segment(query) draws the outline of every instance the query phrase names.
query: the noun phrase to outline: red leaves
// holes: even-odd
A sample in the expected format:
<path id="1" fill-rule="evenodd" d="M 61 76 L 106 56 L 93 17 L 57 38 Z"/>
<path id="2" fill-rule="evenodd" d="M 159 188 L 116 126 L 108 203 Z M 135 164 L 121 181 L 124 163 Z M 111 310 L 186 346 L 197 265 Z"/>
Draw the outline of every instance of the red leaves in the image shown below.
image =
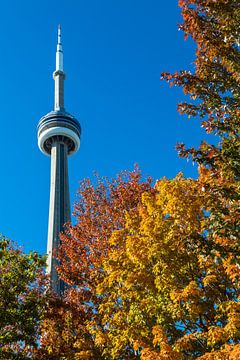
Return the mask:
<path id="1" fill-rule="evenodd" d="M 178 2 L 178 6 L 181 7 L 183 7 L 185 4 L 185 0 L 179 0 Z"/>

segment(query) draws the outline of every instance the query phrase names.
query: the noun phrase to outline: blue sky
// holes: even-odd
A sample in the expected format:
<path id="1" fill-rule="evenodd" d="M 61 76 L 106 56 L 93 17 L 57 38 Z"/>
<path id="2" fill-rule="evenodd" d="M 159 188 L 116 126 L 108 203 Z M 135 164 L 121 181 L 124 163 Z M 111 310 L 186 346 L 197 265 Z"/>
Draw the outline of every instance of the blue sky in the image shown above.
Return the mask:
<path id="1" fill-rule="evenodd" d="M 178 115 L 176 111 L 177 102 L 184 98 L 181 90 L 171 88 L 159 79 L 161 72 L 192 68 L 194 59 L 194 44 L 190 41 L 184 41 L 182 32 L 178 31 L 177 24 L 181 21 L 180 10 L 177 5 L 177 0 L 162 1 L 156 0 L 102 0 L 72 0 L 58 1 L 2 0 L 0 6 L 0 38 L 1 54 L 0 58 L 1 76 L 0 87 L 1 109 L 1 126 L 0 159 L 1 163 L 0 196 L 1 201 L 0 216 L 0 232 L 23 246 L 24 251 L 34 249 L 42 253 L 46 251 L 49 194 L 50 166 L 49 159 L 40 152 L 37 146 L 36 127 L 39 119 L 53 108 L 53 82 L 52 75 L 55 65 L 55 54 L 58 22 L 62 24 L 62 39 L 64 51 L 64 67 L 67 77 L 65 84 L 65 108 L 78 118 L 82 127 L 82 143 L 79 152 L 69 159 L 69 167 L 71 198 L 73 203 L 80 179 L 87 177 L 93 178 L 93 172 L 97 171 L 100 175 L 112 177 L 121 170 L 133 168 L 134 163 L 138 163 L 144 174 L 151 175 L 155 180 L 165 176 L 172 178 L 181 170 L 187 176 L 196 176 L 196 168 L 191 163 L 177 157 L 175 146 L 178 141 L 183 142 L 190 146 L 198 144 L 204 135 L 197 120 L 189 120 Z"/>

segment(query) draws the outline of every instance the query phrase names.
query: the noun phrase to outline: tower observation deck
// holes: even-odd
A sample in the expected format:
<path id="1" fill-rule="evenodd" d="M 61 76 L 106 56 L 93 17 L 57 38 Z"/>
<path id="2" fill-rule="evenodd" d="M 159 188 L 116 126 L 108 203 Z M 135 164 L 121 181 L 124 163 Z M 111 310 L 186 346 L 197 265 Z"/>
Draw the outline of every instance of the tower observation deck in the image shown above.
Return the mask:
<path id="1" fill-rule="evenodd" d="M 70 204 L 68 174 L 68 156 L 73 154 L 79 149 L 80 145 L 81 128 L 77 119 L 66 111 L 64 107 L 64 86 L 65 74 L 63 70 L 63 55 L 61 39 L 61 29 L 59 25 L 58 30 L 58 38 L 56 56 L 56 69 L 53 74 L 55 85 L 54 110 L 50 112 L 41 118 L 38 124 L 38 145 L 41 151 L 46 155 L 50 156 L 51 160 L 50 200 L 49 211 L 48 234 L 47 253 L 48 257 L 47 264 L 47 271 L 50 275 L 52 288 L 57 295 L 62 295 L 64 291 L 64 282 L 58 278 L 58 274 L 55 268 L 58 262 L 54 255 L 55 250 L 60 243 L 59 234 L 63 229 L 64 224 L 70 220 Z"/>

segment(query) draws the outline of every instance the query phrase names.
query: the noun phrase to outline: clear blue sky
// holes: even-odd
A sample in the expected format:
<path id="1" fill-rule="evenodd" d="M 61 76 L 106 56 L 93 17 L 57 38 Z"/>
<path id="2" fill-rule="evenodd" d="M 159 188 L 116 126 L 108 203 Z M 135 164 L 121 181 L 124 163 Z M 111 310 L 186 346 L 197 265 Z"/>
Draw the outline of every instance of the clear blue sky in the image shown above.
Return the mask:
<path id="1" fill-rule="evenodd" d="M 192 145 L 198 143 L 203 136 L 198 121 L 180 117 L 176 111 L 176 103 L 184 97 L 180 89 L 172 89 L 159 80 L 160 72 L 191 68 L 194 58 L 194 47 L 192 42 L 184 42 L 182 33 L 178 31 L 177 25 L 181 20 L 177 0 L 162 1 L 156 0 L 87 0 L 45 0 L 39 1 L 21 0 L 2 0 L 0 6 L 0 41 L 1 51 L 0 60 L 1 76 L 0 87 L 1 109 L 1 132 L 0 153 L 1 168 L 0 191 L 1 206 L 0 211 L 0 232 L 23 246 L 24 251 L 35 249 L 42 253 L 46 252 L 48 212 L 50 164 L 49 159 L 40 152 L 37 146 L 36 128 L 39 118 L 53 109 L 53 83 L 52 74 L 55 64 L 55 53 L 58 23 L 62 24 L 62 38 L 64 50 L 64 66 L 67 77 L 65 84 L 65 108 L 80 120 L 83 131 L 80 151 L 69 159 L 69 167 L 71 198 L 73 202 L 79 181 L 86 177 L 92 178 L 94 171 L 111 177 L 123 169 L 131 170 L 134 163 L 138 162 L 144 174 L 152 176 L 156 179 L 166 176 L 172 178 L 181 170 L 187 176 L 196 176 L 196 168 L 182 159 L 178 159 L 175 144 L 179 141 Z"/>

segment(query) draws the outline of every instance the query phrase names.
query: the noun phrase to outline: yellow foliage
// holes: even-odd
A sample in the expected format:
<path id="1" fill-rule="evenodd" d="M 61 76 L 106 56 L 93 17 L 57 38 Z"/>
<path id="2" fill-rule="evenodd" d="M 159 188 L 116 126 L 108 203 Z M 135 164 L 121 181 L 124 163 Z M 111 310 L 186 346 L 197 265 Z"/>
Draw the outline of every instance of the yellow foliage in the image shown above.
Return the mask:
<path id="1" fill-rule="evenodd" d="M 208 194 L 207 186 L 216 182 L 207 169 L 201 168 L 200 173 L 200 180 L 184 179 L 180 173 L 174 180 L 162 179 L 155 184 L 155 192 L 147 191 L 142 196 L 142 201 L 137 208 L 125 213 L 126 220 L 124 228 L 113 232 L 110 240 L 111 248 L 102 265 L 106 275 L 97 286 L 98 295 L 103 296 L 98 310 L 102 321 L 100 326 L 94 326 L 94 332 L 96 345 L 108 348 L 109 356 L 114 360 L 118 358 L 122 351 L 130 346 L 140 355 L 142 360 L 181 360 L 197 352 L 203 356 L 198 359 L 219 359 L 224 358 L 228 348 L 223 346 L 231 339 L 240 338 L 240 310 L 237 305 L 236 296 L 240 272 L 238 264 L 239 258 L 227 250 L 233 246 L 228 237 L 211 232 L 208 227 L 209 209 L 213 204 L 213 197 Z M 236 348 L 231 350 L 231 354 L 237 353 Z"/>
<path id="2" fill-rule="evenodd" d="M 218 326 L 214 326 L 216 327 L 210 327 L 207 334 L 207 342 L 208 346 L 213 346 L 219 343 L 221 343 L 227 341 L 229 337 L 227 332 L 226 329 Z"/>
<path id="3" fill-rule="evenodd" d="M 239 344 L 235 345 L 226 344 L 219 350 L 207 353 L 202 356 L 201 356 L 197 359 L 202 360 L 239 360 L 240 358 L 240 346 Z"/>
<path id="4" fill-rule="evenodd" d="M 194 347 L 194 345 L 198 340 L 199 342 L 198 337 L 199 335 L 196 333 L 191 333 L 185 335 L 176 341 L 175 345 L 175 349 L 180 352 L 183 351 L 192 351 Z"/>
<path id="5" fill-rule="evenodd" d="M 210 285 L 210 284 L 218 282 L 217 281 L 217 276 L 215 275 L 207 275 L 203 280 L 204 287 L 205 286 Z"/>

